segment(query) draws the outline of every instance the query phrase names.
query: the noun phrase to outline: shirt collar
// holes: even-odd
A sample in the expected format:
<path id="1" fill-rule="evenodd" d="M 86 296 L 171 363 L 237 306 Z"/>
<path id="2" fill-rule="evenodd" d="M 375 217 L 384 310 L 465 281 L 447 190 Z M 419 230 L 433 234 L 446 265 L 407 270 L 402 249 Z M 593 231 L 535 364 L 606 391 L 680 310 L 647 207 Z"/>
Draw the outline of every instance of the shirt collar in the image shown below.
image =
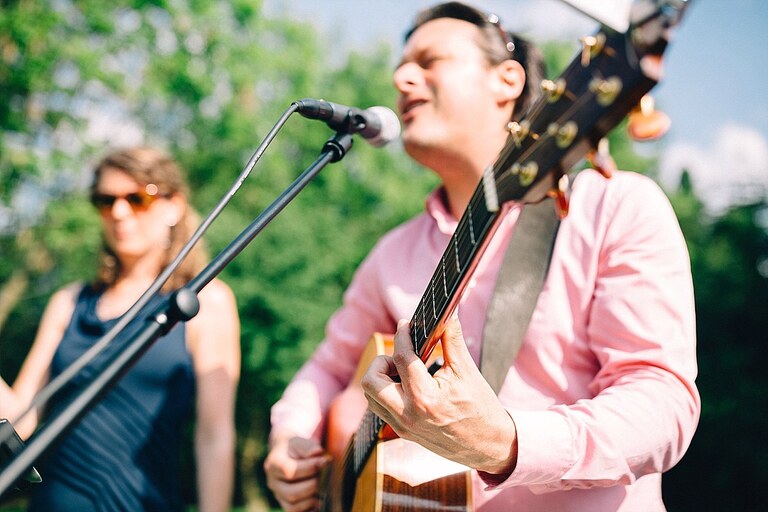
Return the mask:
<path id="1" fill-rule="evenodd" d="M 451 236 L 457 228 L 458 220 L 451 214 L 446 205 L 447 201 L 446 195 L 443 185 L 432 191 L 426 198 L 426 212 L 435 220 L 438 230 L 443 233 Z"/>

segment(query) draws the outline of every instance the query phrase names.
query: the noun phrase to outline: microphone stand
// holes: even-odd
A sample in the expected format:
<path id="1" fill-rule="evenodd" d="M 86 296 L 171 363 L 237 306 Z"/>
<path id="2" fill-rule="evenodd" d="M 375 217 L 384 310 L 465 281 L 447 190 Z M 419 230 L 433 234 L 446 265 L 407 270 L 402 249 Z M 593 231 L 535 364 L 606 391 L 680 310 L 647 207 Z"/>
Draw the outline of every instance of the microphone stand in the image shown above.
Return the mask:
<path id="1" fill-rule="evenodd" d="M 55 417 L 46 422 L 31 438 L 10 463 L 0 471 L 0 497 L 4 497 L 8 489 L 29 471 L 37 459 L 47 452 L 83 415 L 95 405 L 138 360 L 158 338 L 170 331 L 180 321 L 188 321 L 199 312 L 198 293 L 226 267 L 299 193 L 327 165 L 341 160 L 353 145 L 352 134 L 347 131 L 337 131 L 325 144 L 319 157 L 293 183 L 194 278 L 186 285 L 175 292 L 147 318 L 147 323 L 125 347 L 111 359 L 102 371 L 84 388 L 82 392 Z"/>

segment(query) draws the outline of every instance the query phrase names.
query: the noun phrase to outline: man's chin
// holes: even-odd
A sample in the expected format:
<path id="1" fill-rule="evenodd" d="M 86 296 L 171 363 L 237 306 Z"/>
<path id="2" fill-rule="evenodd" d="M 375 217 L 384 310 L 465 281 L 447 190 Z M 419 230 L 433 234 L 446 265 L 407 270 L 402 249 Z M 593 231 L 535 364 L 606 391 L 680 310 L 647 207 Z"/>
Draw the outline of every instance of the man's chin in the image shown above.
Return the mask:
<path id="1" fill-rule="evenodd" d="M 404 136 L 402 139 L 403 147 L 407 154 L 416 162 L 429 168 L 433 168 L 431 164 L 434 161 L 436 154 L 444 150 L 436 141 L 423 137 L 412 137 Z"/>

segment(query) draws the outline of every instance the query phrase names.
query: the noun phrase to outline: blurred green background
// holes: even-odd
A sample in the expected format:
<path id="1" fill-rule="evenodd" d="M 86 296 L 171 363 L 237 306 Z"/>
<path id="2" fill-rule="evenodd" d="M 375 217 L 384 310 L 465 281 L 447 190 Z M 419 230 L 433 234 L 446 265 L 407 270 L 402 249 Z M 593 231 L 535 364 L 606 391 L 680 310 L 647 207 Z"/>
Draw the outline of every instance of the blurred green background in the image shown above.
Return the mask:
<path id="1" fill-rule="evenodd" d="M 331 65 L 324 50 L 330 43 L 310 24 L 264 15 L 259 0 L 116 0 L 108 4 L 95 0 L 0 1 L 0 374 L 12 383 L 31 343 L 43 308 L 52 292 L 67 282 L 90 278 L 99 241 L 99 223 L 85 196 L 91 165 L 111 147 L 143 142 L 167 148 L 187 169 L 197 210 L 206 214 L 228 189 L 257 146 L 292 101 L 305 97 L 326 98 L 352 106 L 395 105 L 391 76 L 396 49 L 383 44 Z M 341 301 L 341 295 L 357 264 L 384 231 L 418 212 L 437 179 L 413 164 L 396 144 L 378 150 L 358 141 L 344 160 L 327 168 L 222 274 L 237 296 L 242 325 L 243 364 L 237 411 L 238 447 L 236 506 L 244 510 L 268 510 L 274 506 L 265 487 L 261 467 L 265 453 L 269 408 L 323 335 L 324 322 Z M 768 452 L 763 436 L 768 424 L 768 378 L 765 371 L 768 324 L 768 210 L 765 199 L 739 204 L 717 214 L 707 213 L 688 172 L 677 187 L 666 191 L 675 207 L 690 250 L 696 291 L 702 419 L 687 457 L 664 477 L 664 496 L 669 511 L 727 510 L 734 507 L 746 511 L 763 505 L 756 492 L 768 483 Z M 331 131 L 325 125 L 295 117 L 290 121 L 206 237 L 213 254 L 224 247 L 290 184 L 319 154 Z M 658 156 L 645 149 L 640 156 L 621 127 L 611 134 L 611 147 L 619 166 L 657 177 Z M 574 57 L 569 46 L 542 41 L 553 76 Z M 188 450 L 182 457 L 189 505 L 195 506 L 193 458 Z M 24 495 L 8 498 L 0 509 L 23 508 Z"/>

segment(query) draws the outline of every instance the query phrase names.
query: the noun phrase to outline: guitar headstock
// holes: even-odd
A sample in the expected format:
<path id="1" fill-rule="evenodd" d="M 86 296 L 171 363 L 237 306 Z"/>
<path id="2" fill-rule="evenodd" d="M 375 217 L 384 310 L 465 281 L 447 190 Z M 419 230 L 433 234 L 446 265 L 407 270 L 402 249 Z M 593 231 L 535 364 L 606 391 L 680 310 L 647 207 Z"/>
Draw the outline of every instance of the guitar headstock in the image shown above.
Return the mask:
<path id="1" fill-rule="evenodd" d="M 562 215 L 567 211 L 567 200 L 565 194 L 567 174 L 574 165 L 588 154 L 597 150 L 599 143 L 625 116 L 638 107 L 641 99 L 660 81 L 662 56 L 669 40 L 671 29 L 678 24 L 690 0 L 638 0 L 632 6 L 628 31 L 622 33 L 605 27 L 593 35 L 582 38 L 582 51 L 557 79 L 542 81 L 543 98 L 536 102 L 521 121 L 509 123 L 509 140 L 494 164 L 487 170 L 483 183 L 486 196 L 495 196 L 485 199 L 490 209 L 508 201 L 537 202 L 549 195 L 556 196 Z M 599 157 L 595 159 L 595 166 L 609 176 L 611 160 L 603 154 L 604 167 Z"/>

